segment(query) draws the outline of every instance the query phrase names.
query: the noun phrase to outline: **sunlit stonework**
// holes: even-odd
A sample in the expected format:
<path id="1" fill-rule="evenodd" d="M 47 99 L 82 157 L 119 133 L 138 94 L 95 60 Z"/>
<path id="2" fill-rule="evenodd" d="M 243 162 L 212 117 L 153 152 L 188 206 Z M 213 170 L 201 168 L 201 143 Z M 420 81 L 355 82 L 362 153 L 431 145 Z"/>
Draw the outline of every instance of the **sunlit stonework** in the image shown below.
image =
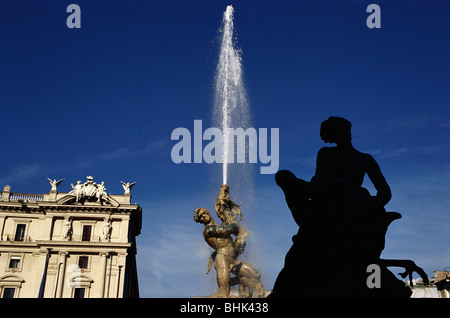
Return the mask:
<path id="1" fill-rule="evenodd" d="M 48 178 L 50 185 L 50 193 L 38 194 L 28 194 L 12 192 L 8 184 L 0 194 L 0 296 L 20 298 L 94 298 L 139 297 L 139 292 L 136 268 L 136 245 L 135 238 L 141 232 L 142 209 L 138 204 L 131 204 L 131 189 L 136 183 L 121 182 L 124 194 L 108 194 L 104 182 L 96 183 L 92 176 L 88 176 L 85 182 L 78 181 L 65 192 L 60 192 L 64 179 L 57 180 Z"/>

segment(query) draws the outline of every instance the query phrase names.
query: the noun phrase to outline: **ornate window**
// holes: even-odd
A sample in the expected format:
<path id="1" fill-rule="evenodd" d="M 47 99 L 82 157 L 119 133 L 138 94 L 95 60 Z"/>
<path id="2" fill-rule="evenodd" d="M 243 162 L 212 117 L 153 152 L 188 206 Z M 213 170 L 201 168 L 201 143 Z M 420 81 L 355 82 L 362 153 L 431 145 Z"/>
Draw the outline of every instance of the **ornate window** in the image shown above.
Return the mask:
<path id="1" fill-rule="evenodd" d="M 24 281 L 24 280 L 19 277 L 15 275 L 6 275 L 2 277 L 0 277 L 0 297 L 3 298 L 18 298 L 19 296 L 20 290 Z"/>
<path id="2" fill-rule="evenodd" d="M 8 253 L 7 256 L 7 261 L 6 265 L 5 272 L 18 272 L 22 271 L 23 263 L 24 253 Z"/>
<path id="3" fill-rule="evenodd" d="M 72 298 L 89 298 L 90 291 L 91 285 L 94 281 L 88 277 L 77 273 L 73 275 L 72 274 L 69 278 L 70 287 L 72 288 Z"/>
<path id="4" fill-rule="evenodd" d="M 30 238 L 28 234 L 31 221 L 26 219 L 20 218 L 13 218 L 14 224 L 14 235 L 10 238 L 16 241 L 30 241 Z"/>

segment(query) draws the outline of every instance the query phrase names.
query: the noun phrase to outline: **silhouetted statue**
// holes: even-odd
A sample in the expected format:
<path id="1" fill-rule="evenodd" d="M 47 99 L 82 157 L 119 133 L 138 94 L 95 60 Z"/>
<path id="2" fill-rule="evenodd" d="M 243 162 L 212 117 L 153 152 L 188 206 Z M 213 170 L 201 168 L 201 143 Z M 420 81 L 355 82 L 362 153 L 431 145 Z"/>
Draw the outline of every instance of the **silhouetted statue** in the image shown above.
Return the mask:
<path id="1" fill-rule="evenodd" d="M 418 272 L 427 284 L 428 279 L 422 269 L 409 260 L 384 260 L 379 258 L 384 247 L 386 230 L 392 221 L 402 217 L 398 212 L 387 212 L 384 208 L 391 198 L 391 191 L 377 163 L 371 155 L 360 152 L 353 147 L 351 140 L 351 123 L 343 118 L 331 117 L 322 123 L 320 133 L 322 139 L 327 143 L 336 143 L 336 147 L 324 147 L 318 152 L 316 171 L 310 182 L 298 178 L 289 170 L 281 170 L 275 175 L 276 183 L 284 192 L 287 204 L 300 228 L 297 234 L 293 238 L 293 245 L 286 255 L 284 267 L 279 274 L 270 297 L 410 297 L 412 291 L 386 268 L 389 266 L 405 267 L 406 271 L 400 276 L 405 277 L 414 271 Z M 366 173 L 377 191 L 376 196 L 371 196 L 368 190 L 362 187 L 363 180 Z M 374 284 L 368 283 L 372 263 L 379 271 L 379 281 Z"/>

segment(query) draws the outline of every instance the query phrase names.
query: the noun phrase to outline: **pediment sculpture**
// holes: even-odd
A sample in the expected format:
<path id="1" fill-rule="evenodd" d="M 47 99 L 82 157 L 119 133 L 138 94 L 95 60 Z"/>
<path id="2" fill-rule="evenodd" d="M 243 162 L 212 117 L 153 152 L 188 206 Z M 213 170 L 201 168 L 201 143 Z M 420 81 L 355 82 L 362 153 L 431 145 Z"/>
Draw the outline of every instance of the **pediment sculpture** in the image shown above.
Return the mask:
<path id="1" fill-rule="evenodd" d="M 84 204 L 86 202 L 96 202 L 101 204 L 105 203 L 110 204 L 114 206 L 119 206 L 118 202 L 106 193 L 106 188 L 103 181 L 99 184 L 95 183 L 92 176 L 88 176 L 86 182 L 82 183 L 78 180 L 76 185 L 71 184 L 72 189 L 69 193 L 58 200 L 58 204 L 66 204 L 70 202 L 74 201 L 74 203 Z"/>

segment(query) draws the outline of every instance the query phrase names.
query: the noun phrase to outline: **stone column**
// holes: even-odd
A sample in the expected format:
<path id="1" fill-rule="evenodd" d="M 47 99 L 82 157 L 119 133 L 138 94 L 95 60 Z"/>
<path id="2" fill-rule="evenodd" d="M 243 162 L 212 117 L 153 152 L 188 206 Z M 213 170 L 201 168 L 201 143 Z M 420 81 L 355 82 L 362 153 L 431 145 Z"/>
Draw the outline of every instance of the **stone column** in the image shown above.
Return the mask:
<path id="1" fill-rule="evenodd" d="M 59 271 L 59 278 L 57 287 L 57 292 L 56 297 L 58 298 L 62 298 L 62 293 L 63 293 L 65 277 L 66 265 L 67 252 L 61 252 L 60 255 L 61 258 L 60 263 L 61 265 Z"/>
<path id="2" fill-rule="evenodd" d="M 99 298 L 104 298 L 105 284 L 106 271 L 107 259 L 108 253 L 100 253 L 101 258 L 101 262 L 99 270 L 99 285 L 100 285 L 97 289 L 98 293 L 96 297 Z"/>
<path id="3" fill-rule="evenodd" d="M 108 272 L 108 280 L 107 291 L 106 298 L 110 298 L 110 291 L 111 281 L 112 269 L 113 253 L 111 252 L 108 253 L 110 261 Z"/>

